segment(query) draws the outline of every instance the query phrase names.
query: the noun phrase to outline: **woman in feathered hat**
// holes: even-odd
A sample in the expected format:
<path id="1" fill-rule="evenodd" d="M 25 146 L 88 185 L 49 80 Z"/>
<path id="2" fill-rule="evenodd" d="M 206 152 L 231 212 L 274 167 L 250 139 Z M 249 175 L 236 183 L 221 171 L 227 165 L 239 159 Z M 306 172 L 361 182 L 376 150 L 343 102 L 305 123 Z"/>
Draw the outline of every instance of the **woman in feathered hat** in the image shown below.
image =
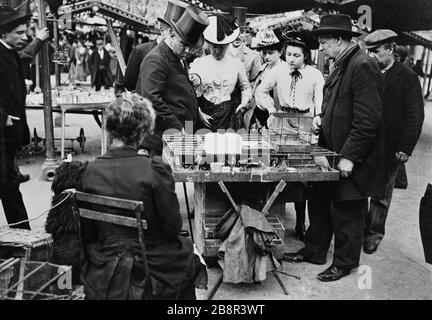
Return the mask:
<path id="1" fill-rule="evenodd" d="M 254 83 L 252 91 L 253 99 L 251 103 L 251 108 L 253 108 L 253 114 L 250 123 L 249 129 L 257 129 L 258 131 L 262 128 L 267 126 L 267 121 L 269 114 L 267 110 L 256 105 L 255 98 L 256 89 L 270 72 L 272 70 L 280 64 L 284 63 L 281 57 L 283 46 L 283 42 L 278 39 L 278 38 L 272 30 L 264 30 L 257 33 L 256 38 L 256 43 L 253 49 L 257 50 L 261 53 L 264 63 L 261 67 Z M 275 92 L 278 88 L 274 88 L 269 94 L 274 98 L 275 105 L 278 105 L 278 101 Z"/>
<path id="2" fill-rule="evenodd" d="M 202 111 L 210 117 L 211 126 L 210 129 L 214 131 L 218 129 L 232 129 L 237 130 L 244 127 L 243 114 L 247 109 L 250 100 L 252 95 L 251 90 L 244 66 L 236 59 L 227 55 L 228 45 L 234 41 L 239 36 L 240 28 L 237 22 L 230 16 L 219 14 L 209 17 L 210 24 L 204 32 L 204 37 L 212 54 L 196 59 L 191 66 L 190 73 L 199 79 L 195 82 L 199 105 Z M 241 94 L 235 94 L 236 89 L 241 90 Z"/>

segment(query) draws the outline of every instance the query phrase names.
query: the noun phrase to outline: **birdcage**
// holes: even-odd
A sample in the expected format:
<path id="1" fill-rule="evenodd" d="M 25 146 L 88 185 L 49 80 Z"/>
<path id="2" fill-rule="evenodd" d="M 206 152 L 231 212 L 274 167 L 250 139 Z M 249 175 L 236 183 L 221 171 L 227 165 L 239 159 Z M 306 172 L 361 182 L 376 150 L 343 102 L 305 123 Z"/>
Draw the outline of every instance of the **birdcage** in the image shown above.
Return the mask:
<path id="1" fill-rule="evenodd" d="M 270 137 L 271 142 L 280 152 L 301 152 L 308 151 L 308 150 L 313 142 L 314 136 L 311 131 L 313 116 L 307 114 L 295 113 L 274 113 L 274 120 L 271 127 L 267 133 Z"/>
<path id="2" fill-rule="evenodd" d="M 0 300 L 65 300 L 72 299 L 72 280 L 71 267 L 58 265 L 43 261 L 32 261 L 21 258 L 10 258 L 8 259 L 0 259 Z"/>

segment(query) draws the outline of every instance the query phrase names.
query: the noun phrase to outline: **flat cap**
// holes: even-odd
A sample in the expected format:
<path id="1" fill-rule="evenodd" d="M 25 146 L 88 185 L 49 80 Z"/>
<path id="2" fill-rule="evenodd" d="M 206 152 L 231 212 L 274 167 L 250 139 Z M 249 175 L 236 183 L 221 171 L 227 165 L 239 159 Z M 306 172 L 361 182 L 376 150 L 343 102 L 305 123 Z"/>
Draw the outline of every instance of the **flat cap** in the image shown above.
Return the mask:
<path id="1" fill-rule="evenodd" d="M 398 34 L 393 31 L 389 29 L 379 29 L 375 31 L 368 35 L 364 38 L 366 46 L 366 49 L 369 49 L 377 47 L 385 43 L 392 42 L 397 36 L 398 38 Z"/>

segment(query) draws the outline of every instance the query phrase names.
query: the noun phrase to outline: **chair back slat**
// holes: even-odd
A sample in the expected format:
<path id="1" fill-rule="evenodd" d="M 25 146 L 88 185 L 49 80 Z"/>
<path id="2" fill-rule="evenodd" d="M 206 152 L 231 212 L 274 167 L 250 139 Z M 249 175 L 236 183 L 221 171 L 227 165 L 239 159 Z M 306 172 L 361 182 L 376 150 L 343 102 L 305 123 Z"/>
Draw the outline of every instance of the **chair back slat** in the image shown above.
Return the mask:
<path id="1" fill-rule="evenodd" d="M 107 213 L 83 208 L 79 208 L 79 212 L 81 217 L 102 222 L 110 223 L 123 226 L 137 228 L 137 218 L 125 217 L 111 214 Z M 142 227 L 144 230 L 147 229 L 147 223 L 145 219 L 141 219 L 142 223 Z"/>
<path id="2" fill-rule="evenodd" d="M 96 205 L 100 205 L 117 209 L 122 209 L 134 211 L 137 210 L 144 211 L 144 206 L 142 201 L 129 200 L 104 196 L 85 193 L 77 191 L 76 193 L 76 197 L 78 201 L 83 202 L 90 204 Z"/>

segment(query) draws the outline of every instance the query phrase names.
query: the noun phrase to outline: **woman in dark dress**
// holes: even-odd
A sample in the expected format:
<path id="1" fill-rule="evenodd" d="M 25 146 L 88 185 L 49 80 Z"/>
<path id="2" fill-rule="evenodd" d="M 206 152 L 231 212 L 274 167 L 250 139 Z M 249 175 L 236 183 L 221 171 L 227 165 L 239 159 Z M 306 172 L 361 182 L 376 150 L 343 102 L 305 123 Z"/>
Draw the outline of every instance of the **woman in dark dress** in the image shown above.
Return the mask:
<path id="1" fill-rule="evenodd" d="M 152 158 L 139 154 L 137 147 L 147 132 L 151 131 L 154 125 L 155 114 L 149 101 L 135 95 L 132 100 L 119 98 L 108 107 L 107 114 L 107 128 L 111 143 L 109 151 L 88 164 L 82 178 L 82 190 L 88 193 L 139 201 L 143 201 L 147 223 L 147 229 L 144 234 L 150 278 L 147 283 L 141 256 L 137 229 L 86 220 L 82 224 L 82 237 L 86 255 L 82 273 L 85 294 L 87 299 L 196 299 L 194 284 L 200 271 L 204 271 L 198 257 L 194 254 L 193 245 L 190 239 L 179 235 L 182 225 L 178 201 L 175 193 L 174 182 L 170 168 L 157 156 Z"/>

